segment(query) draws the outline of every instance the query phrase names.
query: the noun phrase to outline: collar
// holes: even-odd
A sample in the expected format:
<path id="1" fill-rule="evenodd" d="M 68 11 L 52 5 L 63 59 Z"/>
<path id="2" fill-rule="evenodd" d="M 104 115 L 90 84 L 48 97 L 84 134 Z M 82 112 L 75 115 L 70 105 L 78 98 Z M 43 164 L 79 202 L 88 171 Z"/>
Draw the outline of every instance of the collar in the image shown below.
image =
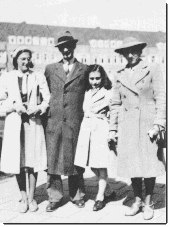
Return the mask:
<path id="1" fill-rule="evenodd" d="M 76 59 L 73 57 L 69 62 L 64 59 L 63 60 L 63 64 L 69 64 L 70 65 L 75 63 Z"/>
<path id="2" fill-rule="evenodd" d="M 29 72 L 30 71 L 28 71 L 24 73 L 22 71 L 18 70 L 17 71 L 17 75 L 20 79 L 21 78 L 25 75 L 28 76 Z"/>

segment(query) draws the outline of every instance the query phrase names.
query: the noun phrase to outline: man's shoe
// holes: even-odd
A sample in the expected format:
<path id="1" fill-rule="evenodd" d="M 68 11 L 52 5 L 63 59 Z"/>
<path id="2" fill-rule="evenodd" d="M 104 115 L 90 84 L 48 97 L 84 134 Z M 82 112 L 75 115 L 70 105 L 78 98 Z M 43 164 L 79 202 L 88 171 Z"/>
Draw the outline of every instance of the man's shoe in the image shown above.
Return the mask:
<path id="1" fill-rule="evenodd" d="M 136 203 L 132 203 L 134 204 L 126 211 L 125 216 L 133 216 L 140 212 L 142 208 L 142 202 L 134 202 Z"/>
<path id="2" fill-rule="evenodd" d="M 53 212 L 54 211 L 61 206 L 61 201 L 57 202 L 49 202 L 49 203 L 46 208 L 46 212 Z"/>
<path id="3" fill-rule="evenodd" d="M 102 201 L 99 200 L 95 202 L 93 209 L 93 211 L 98 211 L 104 208 L 105 207 L 105 203 L 106 202 Z"/>
<path id="4" fill-rule="evenodd" d="M 82 208 L 85 207 L 85 202 L 82 198 L 81 200 L 78 200 L 72 201 L 74 205 L 75 204 L 78 208 Z"/>

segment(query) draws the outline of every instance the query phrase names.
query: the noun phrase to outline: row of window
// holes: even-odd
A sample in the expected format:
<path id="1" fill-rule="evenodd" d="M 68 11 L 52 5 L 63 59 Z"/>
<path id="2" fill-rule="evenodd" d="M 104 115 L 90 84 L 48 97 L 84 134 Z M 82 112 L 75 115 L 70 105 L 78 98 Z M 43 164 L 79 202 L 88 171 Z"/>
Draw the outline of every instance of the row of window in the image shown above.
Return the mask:
<path id="1" fill-rule="evenodd" d="M 104 57 L 105 58 L 99 57 L 93 57 L 95 56 L 89 57 L 82 57 L 81 55 L 77 55 L 76 58 L 81 62 L 87 64 L 111 64 L 109 65 L 116 64 L 125 64 L 126 62 L 125 58 L 121 57 L 118 55 L 111 57 L 108 58 Z M 50 63 L 55 62 L 59 60 L 59 55 L 58 55 L 55 53 L 50 54 L 44 53 L 33 53 L 33 54 L 32 58 L 35 63 L 39 64 L 46 63 Z M 143 59 L 149 62 L 155 62 L 160 64 L 164 64 L 165 62 L 165 58 L 162 56 L 150 56 L 150 55 L 146 57 Z M 12 51 L 11 53 L 11 60 L 12 58 Z M 0 56 L 1 58 L 1 53 Z"/>
<path id="2" fill-rule="evenodd" d="M 44 46 L 48 45 L 50 46 L 54 46 L 54 38 L 50 37 L 49 38 L 43 37 L 37 37 L 25 36 L 27 37 L 21 36 L 8 36 L 8 40 L 9 44 L 27 45 L 40 45 Z"/>

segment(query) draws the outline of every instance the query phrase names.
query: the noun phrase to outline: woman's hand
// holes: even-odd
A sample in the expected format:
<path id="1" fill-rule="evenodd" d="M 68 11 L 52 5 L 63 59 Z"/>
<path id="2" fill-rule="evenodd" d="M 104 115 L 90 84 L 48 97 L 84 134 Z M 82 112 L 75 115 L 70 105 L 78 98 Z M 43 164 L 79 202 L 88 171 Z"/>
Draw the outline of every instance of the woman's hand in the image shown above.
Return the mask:
<path id="1" fill-rule="evenodd" d="M 157 138 L 158 140 L 159 138 L 158 139 L 159 135 L 159 126 L 158 125 L 154 125 L 153 129 L 150 129 L 147 133 L 151 139 Z"/>
<path id="2" fill-rule="evenodd" d="M 29 107 L 28 111 L 27 109 L 27 114 L 30 116 L 34 116 L 41 113 L 41 109 L 40 106 L 37 105 Z"/>
<path id="3" fill-rule="evenodd" d="M 23 105 L 14 103 L 13 107 L 15 111 L 19 114 L 26 113 L 26 109 Z"/>

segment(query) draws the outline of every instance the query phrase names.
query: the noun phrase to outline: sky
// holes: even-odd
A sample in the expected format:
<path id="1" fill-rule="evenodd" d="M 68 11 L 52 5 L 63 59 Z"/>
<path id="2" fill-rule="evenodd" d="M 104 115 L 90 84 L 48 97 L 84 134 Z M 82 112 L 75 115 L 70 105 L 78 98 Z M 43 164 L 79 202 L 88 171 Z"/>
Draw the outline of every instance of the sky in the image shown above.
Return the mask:
<path id="1" fill-rule="evenodd" d="M 97 27 L 111 29 L 129 30 L 146 31 L 166 31 L 166 0 L 0 0 L 0 22 L 15 22 L 19 23 L 25 21 L 26 23 L 37 24 L 45 24 L 59 26 L 84 27 L 89 27 L 93 28 Z"/>

